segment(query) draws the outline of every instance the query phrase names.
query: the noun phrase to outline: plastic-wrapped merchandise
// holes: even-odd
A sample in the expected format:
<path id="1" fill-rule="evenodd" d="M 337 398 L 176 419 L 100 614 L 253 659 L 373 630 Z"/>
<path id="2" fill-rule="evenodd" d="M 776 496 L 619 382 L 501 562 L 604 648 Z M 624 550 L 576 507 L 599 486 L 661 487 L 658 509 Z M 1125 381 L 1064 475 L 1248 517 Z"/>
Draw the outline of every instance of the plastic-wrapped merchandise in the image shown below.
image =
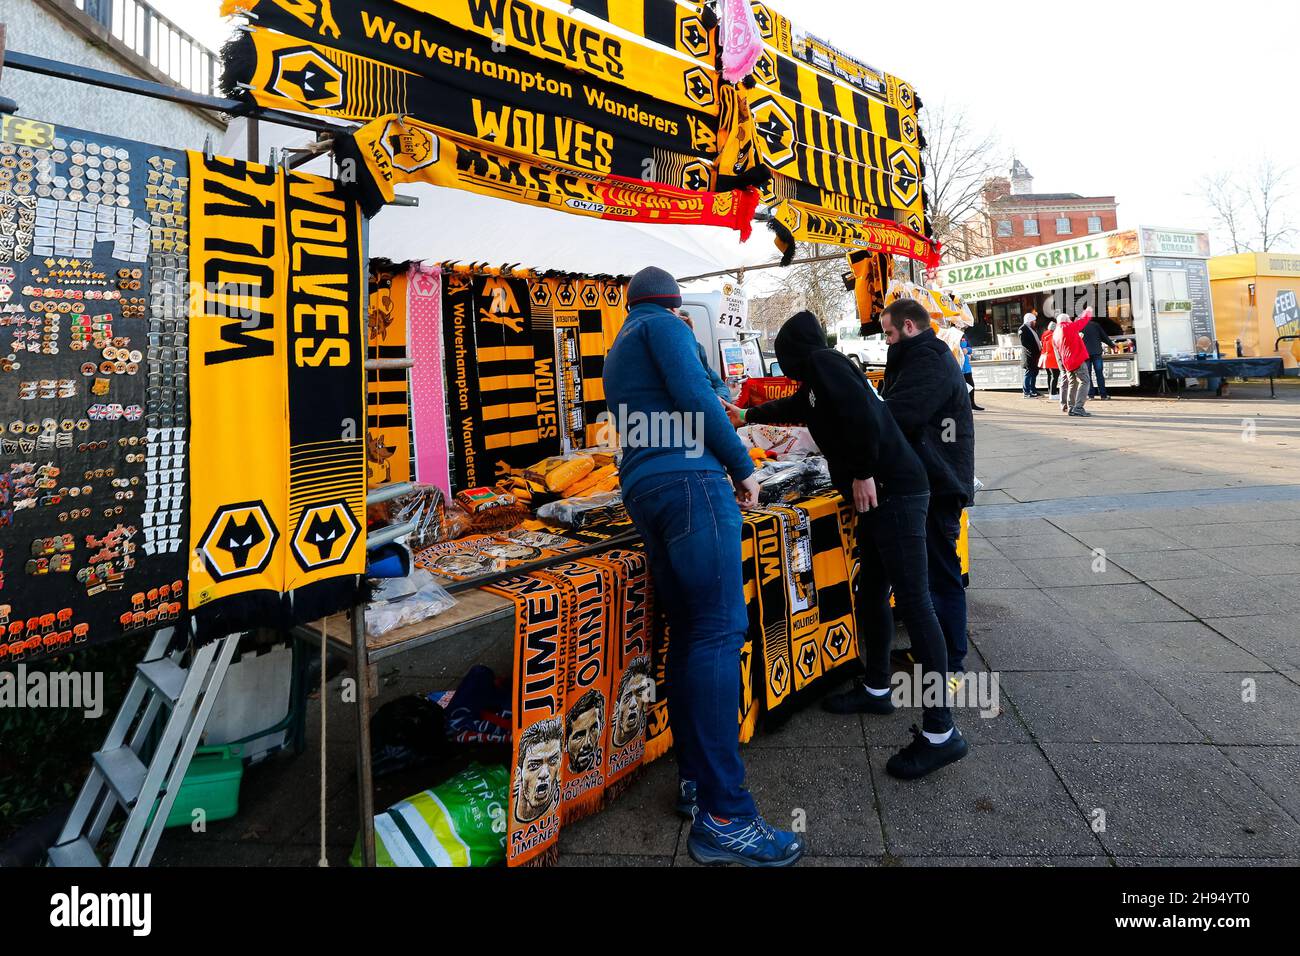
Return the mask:
<path id="1" fill-rule="evenodd" d="M 825 491 L 833 487 L 828 461 L 823 456 L 814 456 L 807 459 L 803 464 L 803 496 L 809 497 Z"/>
<path id="2" fill-rule="evenodd" d="M 780 462 L 770 464 L 755 474 L 760 487 L 760 503 L 765 505 L 794 503 L 803 497 L 804 466 L 802 462 Z"/>
<path id="3" fill-rule="evenodd" d="M 524 476 L 528 479 L 543 484 L 547 491 L 554 493 L 565 493 L 570 488 L 585 480 L 598 467 L 593 456 L 582 454 L 571 455 L 547 459 L 527 469 Z"/>
<path id="4" fill-rule="evenodd" d="M 382 867 L 488 867 L 504 863 L 506 854 L 509 773 L 504 766 L 485 766 L 475 763 L 463 772 L 437 787 L 402 801 L 375 817 L 376 852 L 377 864 Z M 363 865 L 359 838 L 349 861 L 354 867 Z"/>
<path id="5" fill-rule="evenodd" d="M 444 532 L 446 501 L 441 490 L 431 485 L 417 485 L 413 491 L 392 502 L 392 523 L 399 525 L 414 521 L 418 527 L 408 536 L 408 543 L 413 551 L 418 551 L 444 540 L 441 536 Z"/>
<path id="6" fill-rule="evenodd" d="M 486 488 L 480 488 L 460 492 L 456 497 L 456 504 L 470 516 L 470 534 L 490 534 L 513 529 L 529 517 L 528 507 L 518 502 L 513 495 Z"/>
<path id="7" fill-rule="evenodd" d="M 623 519 L 627 515 L 623 506 L 621 492 L 603 492 L 586 497 L 567 499 L 546 505 L 539 509 L 538 516 L 541 520 L 565 527 L 576 528 L 584 528 L 595 524 L 615 522 Z"/>
<path id="8" fill-rule="evenodd" d="M 746 448 L 764 450 L 781 458 L 794 457 L 802 458 L 821 453 L 807 428 L 763 425 L 752 425 L 741 428 L 738 434 Z"/>
<path id="9" fill-rule="evenodd" d="M 441 586 L 433 575 L 426 571 L 417 569 L 410 576 L 409 580 L 415 588 L 414 592 L 395 601 L 369 604 L 366 614 L 367 632 L 374 638 L 399 628 L 438 616 L 455 606 L 457 600 Z"/>

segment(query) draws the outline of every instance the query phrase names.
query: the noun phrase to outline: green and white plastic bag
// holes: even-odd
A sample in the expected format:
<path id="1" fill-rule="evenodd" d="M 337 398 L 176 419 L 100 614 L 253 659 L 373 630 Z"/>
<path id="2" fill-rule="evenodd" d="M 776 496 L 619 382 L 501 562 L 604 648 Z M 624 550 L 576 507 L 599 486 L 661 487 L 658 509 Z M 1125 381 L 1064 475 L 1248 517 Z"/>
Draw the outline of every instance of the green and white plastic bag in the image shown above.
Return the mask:
<path id="1" fill-rule="evenodd" d="M 508 773 L 504 767 L 473 764 L 464 772 L 440 786 L 402 801 L 375 817 L 377 865 L 381 867 L 485 867 L 503 864 L 506 855 Z M 363 865 L 359 838 L 349 861 L 354 867 Z"/>

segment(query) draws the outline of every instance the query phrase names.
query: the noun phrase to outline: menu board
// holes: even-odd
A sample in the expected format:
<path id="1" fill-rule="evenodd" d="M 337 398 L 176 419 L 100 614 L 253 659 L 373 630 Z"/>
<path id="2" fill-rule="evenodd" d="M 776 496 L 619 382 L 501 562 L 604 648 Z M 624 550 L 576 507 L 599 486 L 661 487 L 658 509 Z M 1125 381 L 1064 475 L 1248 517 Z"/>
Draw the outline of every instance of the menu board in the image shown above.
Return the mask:
<path id="1" fill-rule="evenodd" d="M 187 158 L 183 153 L 13 116 L 0 117 L 0 481 L 0 668 L 155 629 L 179 620 L 185 603 L 186 557 L 187 297 Z"/>
<path id="2" fill-rule="evenodd" d="M 1147 258 L 1147 266 L 1154 318 L 1153 334 L 1156 354 L 1162 367 L 1167 358 L 1188 358 L 1201 353 L 1213 355 L 1216 336 L 1208 262 L 1203 259 L 1181 259 Z"/>

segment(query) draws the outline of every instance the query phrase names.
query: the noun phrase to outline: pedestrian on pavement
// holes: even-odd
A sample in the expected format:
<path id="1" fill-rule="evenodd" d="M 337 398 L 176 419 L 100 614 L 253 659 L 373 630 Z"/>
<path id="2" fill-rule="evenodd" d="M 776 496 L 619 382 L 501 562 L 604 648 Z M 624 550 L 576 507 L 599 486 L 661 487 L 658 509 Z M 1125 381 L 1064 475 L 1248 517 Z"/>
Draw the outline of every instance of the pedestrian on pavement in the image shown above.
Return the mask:
<path id="1" fill-rule="evenodd" d="M 668 272 L 650 267 L 635 275 L 628 288 L 629 315 L 604 364 L 607 401 L 621 421 L 682 419 L 682 426 L 665 430 L 675 437 L 664 440 L 660 429 L 628 429 L 635 434 L 656 436 L 631 443 L 625 434 L 621 472 L 624 505 L 645 542 L 655 588 L 669 617 L 673 638 L 667 661 L 667 692 L 679 771 L 678 812 L 693 819 L 687 850 L 698 863 L 742 863 L 749 866 L 784 867 L 802 858 L 807 844 L 802 836 L 772 828 L 762 819 L 746 785 L 735 706 L 721 707 L 720 701 L 735 701 L 741 692 L 740 659 L 749 624 L 744 595 L 741 552 L 742 522 L 740 507 L 756 507 L 759 494 L 752 460 L 730 424 L 722 402 L 712 391 L 693 335 L 676 313 L 682 306 L 681 288 Z M 686 435 L 702 436 L 702 441 L 686 442 Z"/>
<path id="2" fill-rule="evenodd" d="M 1090 397 L 1106 401 L 1110 400 L 1105 381 L 1103 344 L 1112 348 L 1116 346 L 1098 319 L 1094 316 L 1092 308 L 1088 307 L 1081 317 L 1087 319 L 1087 323 L 1083 328 L 1081 334 L 1089 356 L 1088 362 L 1093 382 L 1090 392 Z"/>
<path id="3" fill-rule="evenodd" d="M 1023 389 L 1023 398 L 1028 399 L 1036 399 L 1041 397 L 1036 384 L 1039 372 L 1039 366 L 1042 350 L 1042 343 L 1036 328 L 1039 311 L 1035 308 L 1024 316 L 1022 327 L 1020 331 L 1020 340 L 1023 352 L 1025 373 Z"/>
<path id="4" fill-rule="evenodd" d="M 961 344 L 962 352 L 962 372 L 970 394 L 970 403 L 972 411 L 981 412 L 985 411 L 984 407 L 979 406 L 976 399 L 976 387 L 973 375 L 973 348 L 967 335 L 963 335 Z"/>
<path id="5" fill-rule="evenodd" d="M 890 346 L 882 394 L 896 422 L 926 469 L 931 493 L 926 524 L 929 592 L 944 635 L 948 654 L 948 673 L 955 676 L 963 672 L 969 648 L 967 600 L 958 546 L 963 512 L 973 503 L 975 482 L 975 429 L 973 415 L 966 408 L 964 383 L 944 360 L 941 343 L 915 324 L 923 312 L 902 299 L 886 310 L 881 323 Z"/>
<path id="6" fill-rule="evenodd" d="M 1062 376 L 1063 410 L 1073 417 L 1092 417 L 1085 407 L 1090 393 L 1090 379 L 1087 350 L 1081 334 L 1083 329 L 1090 320 L 1085 318 L 1071 321 L 1068 315 L 1063 313 L 1058 319 L 1056 337 Z"/>
<path id="7" fill-rule="evenodd" d="M 1057 399 L 1060 386 L 1061 378 L 1060 367 L 1056 347 L 1057 321 L 1052 321 L 1042 336 L 1042 368 L 1047 372 L 1049 397 Z"/>
<path id="8" fill-rule="evenodd" d="M 891 590 L 922 667 L 924 687 L 933 688 L 934 699 L 925 701 L 922 729 L 913 728 L 914 741 L 887 762 L 886 771 L 897 779 L 916 780 L 964 758 L 970 747 L 953 722 L 945 638 L 930 593 L 926 547 L 930 489 L 926 469 L 880 397 L 846 356 L 829 348 L 820 321 L 805 311 L 787 321 L 775 344 L 783 369 L 802 386 L 796 395 L 745 411 L 729 406 L 732 423 L 804 423 L 828 460 L 835 488 L 855 506 L 861 562 L 856 608 L 865 675 L 849 692 L 827 698 L 823 706 L 834 714 L 887 716 L 893 713 L 891 650 L 895 624 L 890 605 Z M 901 300 L 893 309 L 905 304 L 913 335 L 924 333 L 920 360 L 936 365 L 935 378 L 945 383 L 944 402 L 961 422 L 956 431 L 973 441 L 973 419 L 951 351 L 933 333 L 927 311 L 913 300 Z"/>

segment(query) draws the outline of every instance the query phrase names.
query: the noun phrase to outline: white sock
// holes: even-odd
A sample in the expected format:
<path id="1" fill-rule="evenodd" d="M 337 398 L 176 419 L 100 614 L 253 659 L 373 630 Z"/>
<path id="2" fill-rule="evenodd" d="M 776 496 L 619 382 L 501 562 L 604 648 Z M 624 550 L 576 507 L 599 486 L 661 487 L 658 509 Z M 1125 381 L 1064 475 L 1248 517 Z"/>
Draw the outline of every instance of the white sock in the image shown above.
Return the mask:
<path id="1" fill-rule="evenodd" d="M 955 730 L 950 730 L 943 734 L 933 734 L 928 732 L 924 732 L 924 736 L 930 744 L 937 746 L 942 746 L 950 741 L 954 734 Z"/>
<path id="2" fill-rule="evenodd" d="M 863 686 L 867 693 L 873 697 L 878 698 L 883 698 L 891 696 L 891 690 L 879 690 L 868 687 L 864 684 Z"/>

